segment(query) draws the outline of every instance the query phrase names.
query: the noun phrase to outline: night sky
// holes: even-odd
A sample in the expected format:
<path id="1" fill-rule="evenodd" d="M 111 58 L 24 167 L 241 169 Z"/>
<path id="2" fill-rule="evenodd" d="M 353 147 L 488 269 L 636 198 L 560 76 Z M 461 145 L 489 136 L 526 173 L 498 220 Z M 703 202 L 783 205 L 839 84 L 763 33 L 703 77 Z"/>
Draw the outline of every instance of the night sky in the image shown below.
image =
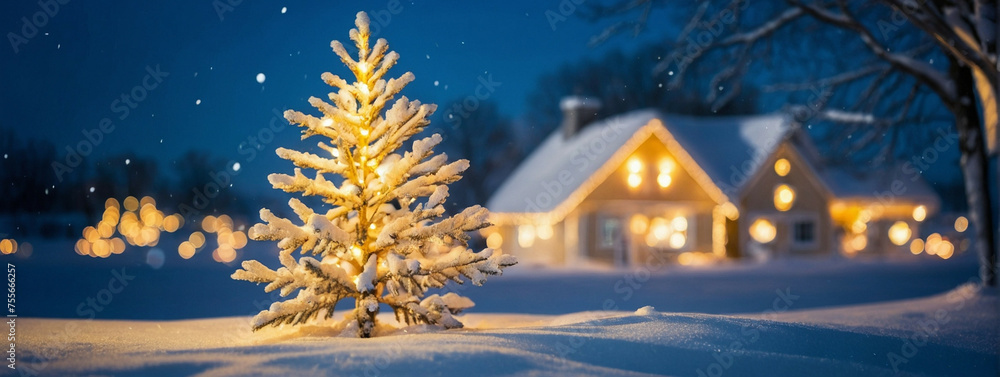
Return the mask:
<path id="1" fill-rule="evenodd" d="M 482 79 L 500 83 L 487 100 L 496 102 L 503 113 L 515 118 L 524 111 L 527 96 L 541 74 L 555 70 L 562 64 L 600 55 L 614 49 L 629 50 L 662 35 L 656 27 L 639 39 L 619 38 L 598 48 L 587 47 L 588 39 L 602 28 L 572 15 L 552 25 L 544 14 L 548 10 L 559 12 L 558 1 L 450 2 L 446 5 L 424 1 L 314 2 L 288 0 L 263 2 L 245 1 L 233 7 L 223 7 L 221 16 L 212 1 L 147 2 L 69 1 L 53 13 L 33 37 L 22 21 L 44 10 L 36 1 L 4 1 L 0 21 L 6 38 L 0 52 L 0 96 L 0 127 L 15 129 L 20 138 L 46 138 L 54 143 L 60 155 L 86 138 L 83 131 L 99 129 L 102 119 L 112 120 L 113 131 L 105 135 L 86 159 L 100 160 L 129 151 L 157 158 L 164 166 L 163 172 L 174 172 L 174 160 L 189 149 L 211 150 L 214 156 L 241 163 L 243 168 L 233 184 L 253 190 L 267 187 L 265 174 L 290 169 L 290 165 L 268 152 L 279 146 L 300 146 L 296 127 L 284 127 L 258 155 L 239 150 L 239 145 L 269 126 L 277 108 L 314 112 L 306 101 L 309 96 L 325 97 L 330 90 L 319 78 L 321 72 L 348 74 L 328 45 L 333 38 L 349 43 L 348 34 L 358 10 L 370 12 L 377 37 L 384 37 L 401 57 L 392 77 L 411 70 L 417 78 L 402 94 L 422 101 L 442 104 L 471 95 Z M 27 37 L 12 44 L 9 32 Z M 264 83 L 257 83 L 258 72 L 266 76 Z M 152 90 L 137 89 L 144 82 Z"/>

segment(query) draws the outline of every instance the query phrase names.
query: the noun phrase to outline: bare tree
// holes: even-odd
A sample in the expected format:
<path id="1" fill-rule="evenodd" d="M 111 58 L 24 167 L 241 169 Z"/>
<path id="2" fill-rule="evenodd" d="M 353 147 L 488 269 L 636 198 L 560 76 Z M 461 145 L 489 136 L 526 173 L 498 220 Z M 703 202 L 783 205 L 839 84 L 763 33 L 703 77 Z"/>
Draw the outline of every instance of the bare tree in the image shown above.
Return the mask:
<path id="1" fill-rule="evenodd" d="M 866 1 L 832 0 L 776 0 L 751 3 L 747 0 L 724 0 L 671 4 L 664 17 L 677 17 L 683 27 L 667 43 L 673 53 L 653 69 L 654 76 L 670 75 L 672 86 L 681 85 L 688 70 L 704 64 L 712 66 L 716 72 L 709 85 L 709 100 L 721 106 L 738 94 L 743 83 L 759 60 L 770 60 L 779 55 L 778 50 L 806 43 L 821 62 L 853 62 L 831 74 L 819 76 L 816 71 L 777 69 L 780 74 L 797 73 L 800 81 L 774 85 L 776 89 L 796 91 L 810 90 L 815 92 L 808 106 L 795 108 L 806 116 L 873 128 L 872 136 L 861 138 L 865 142 L 874 142 L 886 127 L 905 123 L 913 113 L 922 111 L 920 103 L 929 94 L 942 104 L 954 118 L 971 220 L 976 229 L 975 237 L 982 267 L 980 275 L 986 285 L 997 286 L 997 263 L 996 220 L 992 208 L 988 176 L 989 154 L 997 145 L 998 71 L 998 9 L 996 0 L 888 0 Z M 617 0 L 608 5 L 594 5 L 588 8 L 588 16 L 596 20 L 617 20 L 591 41 L 596 44 L 628 30 L 639 34 L 667 2 L 662 0 Z M 841 87 L 862 85 L 850 111 L 828 106 L 830 100 Z M 816 43 L 819 35 L 836 35 L 838 39 Z M 834 53 L 832 59 L 823 59 L 823 51 Z M 944 62 L 934 63 L 934 56 L 943 57 Z"/>

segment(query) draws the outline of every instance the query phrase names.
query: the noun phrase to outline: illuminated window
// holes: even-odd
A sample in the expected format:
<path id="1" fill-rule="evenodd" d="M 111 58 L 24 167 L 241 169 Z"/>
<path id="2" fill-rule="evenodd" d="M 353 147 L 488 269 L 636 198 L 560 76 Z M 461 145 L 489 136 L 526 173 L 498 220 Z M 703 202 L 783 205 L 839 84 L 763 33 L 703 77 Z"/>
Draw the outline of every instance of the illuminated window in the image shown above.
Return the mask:
<path id="1" fill-rule="evenodd" d="M 536 235 L 534 225 L 522 225 L 518 227 L 518 243 L 520 247 L 527 248 L 533 245 Z"/>
<path id="2" fill-rule="evenodd" d="M 660 187 L 665 188 L 669 187 L 672 182 L 672 177 L 671 175 L 675 168 L 675 164 L 673 160 L 669 158 L 665 158 L 659 162 L 659 173 L 657 178 L 657 182 Z"/>
<path id="3" fill-rule="evenodd" d="M 536 232 L 537 237 L 543 240 L 549 240 L 553 235 L 554 231 L 551 225 L 547 223 L 543 223 L 537 227 Z"/>
<path id="4" fill-rule="evenodd" d="M 795 191 L 789 185 L 781 184 L 774 189 L 774 205 L 777 210 L 782 211 L 787 211 L 792 208 L 795 200 Z"/>
<path id="5" fill-rule="evenodd" d="M 657 178 L 657 182 L 660 187 L 665 188 L 669 187 L 672 182 L 672 178 L 669 174 L 661 173 L 660 173 Z"/>
<path id="6" fill-rule="evenodd" d="M 790 163 L 787 159 L 781 158 L 776 161 L 774 165 L 774 169 L 777 175 L 784 177 L 789 173 L 791 168 Z"/>
<path id="7" fill-rule="evenodd" d="M 776 228 L 770 220 L 763 218 L 759 218 L 753 222 L 749 229 L 751 237 L 758 243 L 765 244 L 773 241 L 776 236 Z"/>
<path id="8" fill-rule="evenodd" d="M 637 157 L 633 157 L 628 160 L 626 167 L 629 173 L 634 174 L 640 173 L 642 170 L 642 164 L 641 160 Z"/>
<path id="9" fill-rule="evenodd" d="M 634 173 L 630 173 L 627 179 L 627 184 L 628 182 L 629 187 L 634 188 L 638 187 L 641 183 L 642 181 L 642 177 L 638 174 Z"/>

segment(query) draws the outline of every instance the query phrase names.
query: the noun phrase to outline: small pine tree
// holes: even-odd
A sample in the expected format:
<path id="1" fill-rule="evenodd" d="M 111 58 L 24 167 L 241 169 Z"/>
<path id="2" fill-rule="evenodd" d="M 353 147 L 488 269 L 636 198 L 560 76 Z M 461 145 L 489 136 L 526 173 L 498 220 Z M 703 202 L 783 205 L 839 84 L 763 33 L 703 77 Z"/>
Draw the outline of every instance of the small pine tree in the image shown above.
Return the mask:
<path id="1" fill-rule="evenodd" d="M 398 321 L 410 324 L 437 324 L 449 329 L 463 326 L 453 315 L 474 305 L 471 300 L 453 293 L 425 296 L 429 288 L 442 288 L 448 280 L 461 284 L 463 276 L 479 286 L 491 275 L 500 275 L 503 268 L 516 264 L 514 257 L 487 249 L 477 253 L 468 248 L 468 233 L 489 226 L 487 209 L 475 205 L 453 216 L 442 219 L 449 186 L 469 165 L 465 159 L 446 164 L 446 154 L 433 155 L 432 149 L 443 140 L 438 134 L 412 142 L 412 150 L 398 155 L 405 141 L 423 130 L 436 106 L 401 97 L 387 111 L 383 109 L 414 77 L 411 72 L 387 81 L 382 78 L 400 57 L 381 39 L 369 47 L 369 18 L 361 11 L 349 36 L 358 49 L 358 61 L 353 59 L 338 40 L 330 43 L 333 50 L 356 77 L 352 84 L 328 72 L 321 75 L 325 83 L 340 90 L 328 94 L 333 105 L 312 96 L 308 102 L 322 113 L 321 118 L 289 110 L 284 113 L 289 122 L 304 128 L 303 139 L 317 134 L 330 139 L 331 143 L 318 143 L 332 158 L 278 147 L 277 154 L 297 166 L 293 175 L 272 174 L 267 178 L 274 188 L 306 196 L 318 196 L 333 208 L 319 214 L 294 197 L 288 202 L 303 225 L 275 216 L 266 208 L 259 213 L 266 224 L 256 224 L 249 232 L 251 239 L 278 241 L 280 268 L 273 270 L 254 260 L 245 261 L 231 278 L 266 284 L 267 293 L 278 289 L 284 298 L 297 291 L 296 297 L 276 303 L 254 317 L 253 330 L 270 325 L 302 324 L 323 313 L 327 319 L 333 315 L 335 305 L 344 298 L 354 298 L 356 307 L 346 320 L 356 320 L 359 338 L 372 336 L 380 302 L 392 308 Z M 301 169 L 315 170 L 315 177 L 307 177 Z M 343 177 L 335 181 L 327 180 L 323 174 Z M 297 248 L 303 254 L 299 259 L 292 256 Z"/>

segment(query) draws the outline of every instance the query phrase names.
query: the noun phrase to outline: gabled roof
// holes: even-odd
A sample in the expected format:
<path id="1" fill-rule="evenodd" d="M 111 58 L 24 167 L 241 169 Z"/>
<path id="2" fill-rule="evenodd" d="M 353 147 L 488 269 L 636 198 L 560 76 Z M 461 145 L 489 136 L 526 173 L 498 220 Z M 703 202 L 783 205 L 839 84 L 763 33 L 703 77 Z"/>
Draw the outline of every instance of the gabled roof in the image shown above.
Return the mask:
<path id="1" fill-rule="evenodd" d="M 786 138 L 794 149 L 809 163 L 812 170 L 822 182 L 832 197 L 840 200 L 875 201 L 900 201 L 915 205 L 924 204 L 936 210 L 940 203 L 940 198 L 915 168 L 906 169 L 903 164 L 889 163 L 883 168 L 865 171 L 847 166 L 831 164 L 824 160 L 810 137 L 800 127 L 792 127 Z"/>
<path id="2" fill-rule="evenodd" d="M 788 119 L 781 115 L 706 118 L 685 116 L 665 115 L 653 110 L 639 110 L 602 120 L 586 126 L 571 138 L 565 139 L 559 129 L 554 131 L 511 175 L 496 192 L 486 205 L 492 212 L 521 214 L 546 213 L 576 205 L 571 199 L 580 199 L 592 190 L 623 161 L 638 145 L 651 135 L 658 137 L 668 149 L 716 201 L 726 201 L 738 193 L 740 181 L 733 183 L 733 172 L 749 166 L 748 176 L 757 169 L 762 161 L 780 141 L 788 128 Z M 542 203 L 534 199 L 545 192 L 553 199 Z"/>

